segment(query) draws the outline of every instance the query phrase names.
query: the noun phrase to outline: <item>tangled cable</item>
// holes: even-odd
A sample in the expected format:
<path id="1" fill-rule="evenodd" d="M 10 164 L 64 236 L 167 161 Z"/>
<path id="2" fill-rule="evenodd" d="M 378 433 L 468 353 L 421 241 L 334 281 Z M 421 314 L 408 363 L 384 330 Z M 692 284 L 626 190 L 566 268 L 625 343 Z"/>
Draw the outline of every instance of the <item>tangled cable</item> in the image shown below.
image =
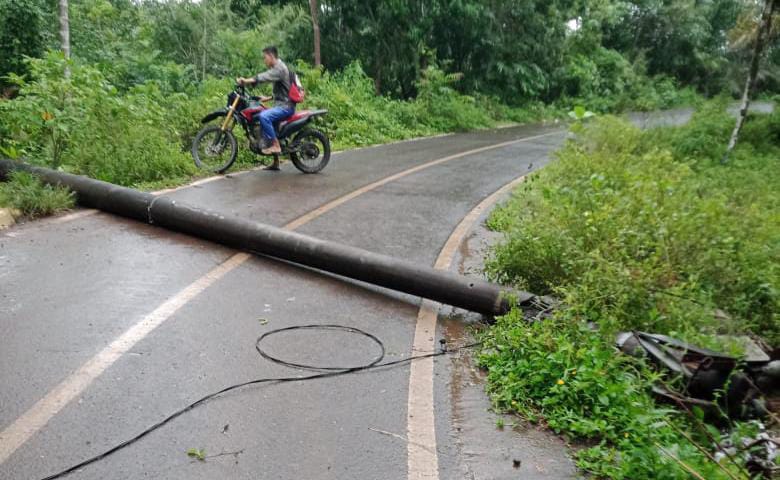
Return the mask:
<path id="1" fill-rule="evenodd" d="M 401 365 L 420 359 L 435 357 L 454 353 L 480 345 L 481 342 L 472 343 L 451 349 L 413 356 L 389 362 L 381 363 L 385 355 L 385 345 L 377 336 L 360 329 L 341 325 L 325 324 L 308 325 L 287 327 L 271 330 L 260 336 L 256 341 L 255 348 L 262 357 L 272 362 L 292 368 L 309 370 L 320 372 L 311 375 L 305 376 L 266 378 L 260 378 L 232 385 L 205 396 L 172 414 L 133 437 L 120 443 L 106 451 L 59 472 L 46 477 L 41 480 L 51 480 L 63 477 L 73 472 L 103 459 L 131 445 L 180 416 L 208 402 L 229 392 L 250 386 L 268 383 L 277 383 L 296 382 L 335 377 L 365 371 Z M 261 343 L 270 336 L 283 332 L 294 330 L 338 330 L 363 336 L 369 339 L 379 347 L 380 353 L 369 362 L 362 365 L 347 367 L 324 367 L 290 362 L 278 358 L 268 353 L 261 347 Z"/>

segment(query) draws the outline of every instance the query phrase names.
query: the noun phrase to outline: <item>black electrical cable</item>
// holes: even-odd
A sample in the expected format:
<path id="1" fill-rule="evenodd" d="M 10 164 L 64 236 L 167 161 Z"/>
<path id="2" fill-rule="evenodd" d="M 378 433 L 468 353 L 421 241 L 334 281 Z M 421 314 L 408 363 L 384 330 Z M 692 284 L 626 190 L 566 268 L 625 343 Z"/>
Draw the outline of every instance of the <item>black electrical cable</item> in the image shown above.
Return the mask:
<path id="1" fill-rule="evenodd" d="M 385 355 L 385 345 L 378 337 L 361 329 L 339 325 L 319 324 L 280 328 L 266 332 L 257 339 L 255 347 L 261 356 L 272 362 L 293 368 L 319 371 L 320 373 L 304 376 L 268 378 L 260 378 L 232 385 L 213 393 L 207 395 L 170 415 L 159 422 L 149 427 L 137 435 L 99 454 L 57 473 L 47 476 L 41 480 L 52 480 L 64 477 L 75 471 L 97 462 L 131 445 L 180 416 L 209 401 L 228 393 L 245 387 L 267 383 L 280 383 L 305 381 L 340 376 L 370 370 L 401 365 L 415 360 L 440 356 L 479 346 L 482 342 L 477 342 L 446 350 L 413 356 L 389 362 L 381 363 Z M 259 346 L 262 341 L 272 335 L 291 330 L 339 330 L 367 337 L 380 348 L 380 353 L 369 362 L 365 364 L 351 367 L 323 367 L 295 363 L 279 359 L 269 354 Z"/>
<path id="2" fill-rule="evenodd" d="M 293 368 L 310 370 L 315 371 L 344 371 L 356 368 L 369 368 L 375 366 L 384 358 L 385 350 L 383 342 L 378 338 L 372 334 L 356 328 L 347 326 L 328 324 L 313 324 L 315 325 L 294 326 L 276 329 L 266 332 L 257 339 L 256 344 L 256 349 L 263 358 L 275 363 Z M 273 335 L 292 330 L 332 330 L 343 331 L 360 335 L 367 337 L 379 347 L 380 353 L 370 362 L 363 365 L 342 367 L 334 366 L 326 366 L 328 367 L 295 363 L 283 360 L 269 354 L 260 347 L 263 340 Z"/>

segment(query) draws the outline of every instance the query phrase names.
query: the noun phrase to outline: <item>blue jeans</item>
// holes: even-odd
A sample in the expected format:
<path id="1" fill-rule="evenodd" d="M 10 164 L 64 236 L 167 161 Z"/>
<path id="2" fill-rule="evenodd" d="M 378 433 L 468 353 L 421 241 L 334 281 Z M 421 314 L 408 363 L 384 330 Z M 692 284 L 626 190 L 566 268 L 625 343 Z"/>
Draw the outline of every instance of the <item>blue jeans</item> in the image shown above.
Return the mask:
<path id="1" fill-rule="evenodd" d="M 274 125 L 280 121 L 285 119 L 294 114 L 296 108 L 275 107 L 265 110 L 255 117 L 260 123 L 264 136 L 270 141 L 274 141 L 277 137 Z"/>

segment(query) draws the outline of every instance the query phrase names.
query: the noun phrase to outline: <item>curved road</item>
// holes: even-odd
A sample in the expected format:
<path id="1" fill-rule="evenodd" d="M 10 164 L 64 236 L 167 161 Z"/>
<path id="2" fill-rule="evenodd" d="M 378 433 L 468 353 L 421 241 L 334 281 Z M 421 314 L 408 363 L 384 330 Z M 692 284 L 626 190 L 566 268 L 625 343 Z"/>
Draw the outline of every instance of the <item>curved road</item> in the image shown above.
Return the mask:
<path id="1" fill-rule="evenodd" d="M 22 225 L 0 233 L 0 479 L 39 479 L 111 447 L 203 395 L 252 378 L 308 374 L 268 362 L 255 352 L 255 338 L 273 328 L 316 323 L 337 323 L 365 329 L 384 341 L 389 361 L 428 351 L 446 331 L 417 330 L 418 320 L 432 319 L 417 299 L 264 258 L 251 257 L 220 246 L 101 213 L 84 213 Z M 455 372 L 450 357 L 437 357 L 428 372 L 422 363 L 328 379 L 254 387 L 230 394 L 186 414 L 127 449 L 69 476 L 75 479 L 259 479 L 315 479 L 498 478 L 497 474 L 474 473 L 470 444 L 462 438 L 450 387 Z M 228 214 L 290 228 L 311 235 L 442 268 L 453 268 L 453 250 L 488 205 L 472 212 L 483 200 L 512 181 L 544 165 L 566 136 L 559 127 L 525 126 L 424 139 L 340 153 L 321 175 L 301 175 L 287 164 L 279 174 L 257 171 L 235 174 L 165 194 Z M 337 333 L 281 334 L 267 345 L 274 354 L 303 363 L 359 364 L 376 353 L 369 342 Z M 568 478 L 574 474 L 569 464 L 545 463 L 544 458 L 509 469 L 506 478 Z M 202 463 L 184 454 L 189 448 L 203 448 L 210 457 Z M 528 447 L 559 456 L 562 445 Z M 480 403 L 483 424 L 495 422 Z"/>

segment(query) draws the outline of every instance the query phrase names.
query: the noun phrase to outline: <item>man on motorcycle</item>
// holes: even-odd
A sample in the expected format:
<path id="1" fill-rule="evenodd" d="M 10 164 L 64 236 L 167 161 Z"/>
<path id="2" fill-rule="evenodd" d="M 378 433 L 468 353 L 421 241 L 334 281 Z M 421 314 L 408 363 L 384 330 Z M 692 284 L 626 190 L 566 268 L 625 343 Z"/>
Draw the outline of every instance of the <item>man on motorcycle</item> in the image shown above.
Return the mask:
<path id="1" fill-rule="evenodd" d="M 284 62 L 278 58 L 278 49 L 274 46 L 268 46 L 262 50 L 265 64 L 269 69 L 251 78 L 238 77 L 236 81 L 239 85 L 256 85 L 260 83 L 273 82 L 273 97 L 261 97 L 261 101 L 274 100 L 274 107 L 261 112 L 255 120 L 260 124 L 255 126 L 254 134 L 258 142 L 264 136 L 269 145 L 261 150 L 263 154 L 273 154 L 282 152 L 275 130 L 274 124 L 291 116 L 295 111 L 295 103 L 289 99 L 290 81 L 290 76 L 288 68 Z M 278 156 L 276 156 L 273 164 L 269 169 L 279 170 Z"/>

